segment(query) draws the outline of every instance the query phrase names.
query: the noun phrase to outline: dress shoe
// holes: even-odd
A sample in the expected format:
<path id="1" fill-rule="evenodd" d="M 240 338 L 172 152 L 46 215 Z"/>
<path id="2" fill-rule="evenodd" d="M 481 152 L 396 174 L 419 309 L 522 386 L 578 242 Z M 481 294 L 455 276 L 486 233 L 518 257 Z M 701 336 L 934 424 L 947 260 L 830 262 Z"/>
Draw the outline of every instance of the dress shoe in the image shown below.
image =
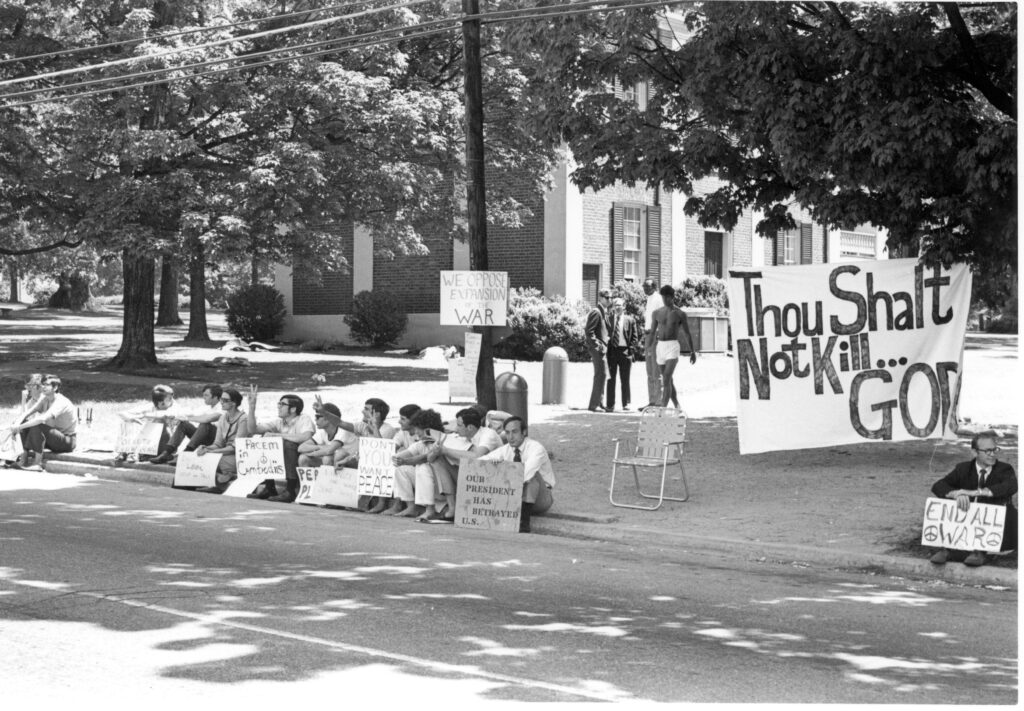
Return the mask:
<path id="1" fill-rule="evenodd" d="M 266 480 L 260 484 L 254 492 L 248 494 L 246 498 L 253 499 L 270 499 L 270 498 L 278 495 L 275 482 L 272 480 Z"/>
<path id="2" fill-rule="evenodd" d="M 933 554 L 930 559 L 930 562 L 937 565 L 941 565 L 946 563 L 948 559 L 949 555 L 949 551 L 945 549 L 941 549 Z"/>
<path id="3" fill-rule="evenodd" d="M 984 565 L 986 562 L 986 555 L 982 552 L 976 551 L 971 553 L 964 559 L 964 564 L 971 567 L 978 567 Z"/>
<path id="4" fill-rule="evenodd" d="M 148 461 L 152 464 L 165 464 L 169 463 L 172 457 L 172 453 L 166 451 L 159 454 L 150 460 Z"/>
<path id="5" fill-rule="evenodd" d="M 266 500 L 274 502 L 289 503 L 294 502 L 297 496 L 296 492 L 289 490 L 287 490 L 275 496 L 271 496 Z"/>

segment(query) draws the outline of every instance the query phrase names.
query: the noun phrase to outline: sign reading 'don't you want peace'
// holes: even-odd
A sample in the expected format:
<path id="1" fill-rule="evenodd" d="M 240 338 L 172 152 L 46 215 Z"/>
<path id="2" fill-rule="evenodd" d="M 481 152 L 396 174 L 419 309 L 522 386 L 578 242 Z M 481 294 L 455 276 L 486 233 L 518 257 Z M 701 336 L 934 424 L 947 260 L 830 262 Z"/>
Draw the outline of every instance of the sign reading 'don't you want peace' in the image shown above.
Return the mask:
<path id="1" fill-rule="evenodd" d="M 950 269 L 923 266 L 913 259 L 806 265 L 731 271 L 729 281 L 730 317 L 735 353 L 740 453 L 750 453 L 874 441 L 896 441 L 946 436 L 955 414 L 962 366 L 963 345 L 971 293 L 971 275 L 967 265 L 957 264 Z"/>
<path id="2" fill-rule="evenodd" d="M 359 442 L 358 480 L 357 491 L 359 495 L 390 497 L 394 495 L 394 488 L 396 468 L 392 459 L 396 451 L 396 444 L 393 440 L 368 437 L 360 437 Z"/>

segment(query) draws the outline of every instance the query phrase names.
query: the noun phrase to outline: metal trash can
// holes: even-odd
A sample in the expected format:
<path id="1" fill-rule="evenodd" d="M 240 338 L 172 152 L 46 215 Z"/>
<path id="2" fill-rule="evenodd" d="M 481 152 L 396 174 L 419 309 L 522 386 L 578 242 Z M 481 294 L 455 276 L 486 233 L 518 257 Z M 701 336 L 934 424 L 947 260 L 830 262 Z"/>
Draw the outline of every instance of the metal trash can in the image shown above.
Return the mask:
<path id="1" fill-rule="evenodd" d="M 513 372 L 501 373 L 496 379 L 495 385 L 497 409 L 505 411 L 522 418 L 524 422 L 528 424 L 528 386 L 526 380 L 521 376 Z"/>
<path id="2" fill-rule="evenodd" d="M 546 350 L 543 356 L 542 385 L 542 404 L 565 404 L 567 397 L 566 392 L 567 388 L 566 371 L 568 360 L 567 352 L 563 348 L 555 346 Z"/>

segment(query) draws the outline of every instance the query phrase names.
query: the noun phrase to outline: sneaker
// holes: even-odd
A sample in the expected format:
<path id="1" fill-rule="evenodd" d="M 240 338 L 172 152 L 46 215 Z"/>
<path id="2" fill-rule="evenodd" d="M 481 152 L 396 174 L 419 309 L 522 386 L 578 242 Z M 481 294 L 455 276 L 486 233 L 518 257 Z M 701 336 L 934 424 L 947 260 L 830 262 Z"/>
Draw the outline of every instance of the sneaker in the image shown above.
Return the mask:
<path id="1" fill-rule="evenodd" d="M 941 549 L 933 554 L 930 559 L 930 562 L 937 565 L 941 565 L 946 563 L 948 559 L 949 555 L 949 551 L 945 549 Z"/>
<path id="2" fill-rule="evenodd" d="M 964 560 L 964 564 L 971 567 L 976 567 L 983 566 L 986 562 L 986 555 L 982 552 L 976 551 L 969 554 Z"/>

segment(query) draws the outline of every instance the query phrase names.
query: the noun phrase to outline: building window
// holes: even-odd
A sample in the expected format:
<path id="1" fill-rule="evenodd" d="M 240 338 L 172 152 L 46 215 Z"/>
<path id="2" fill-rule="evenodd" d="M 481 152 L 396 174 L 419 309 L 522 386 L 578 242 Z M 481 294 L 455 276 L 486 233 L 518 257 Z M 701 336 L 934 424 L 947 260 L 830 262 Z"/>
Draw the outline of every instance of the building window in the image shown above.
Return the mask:
<path id="1" fill-rule="evenodd" d="M 711 232 L 707 231 L 704 233 L 705 275 L 714 276 L 719 278 L 723 278 L 724 248 L 724 235 L 720 232 Z"/>
<path id="2" fill-rule="evenodd" d="M 641 237 L 642 211 L 640 207 L 625 207 L 623 211 L 623 280 L 639 282 L 641 278 Z"/>
<path id="3" fill-rule="evenodd" d="M 876 248 L 876 238 L 874 234 L 853 232 L 849 231 L 840 231 L 840 256 L 845 258 L 866 259 L 875 259 L 877 255 Z"/>
<path id="4" fill-rule="evenodd" d="M 592 264 L 582 264 L 582 299 L 593 306 L 597 306 L 597 297 L 600 286 L 600 265 Z"/>
<path id="5" fill-rule="evenodd" d="M 798 245 L 798 234 L 794 231 L 786 231 L 784 234 L 784 249 L 783 253 L 784 257 L 783 264 L 788 265 L 797 263 Z"/>

